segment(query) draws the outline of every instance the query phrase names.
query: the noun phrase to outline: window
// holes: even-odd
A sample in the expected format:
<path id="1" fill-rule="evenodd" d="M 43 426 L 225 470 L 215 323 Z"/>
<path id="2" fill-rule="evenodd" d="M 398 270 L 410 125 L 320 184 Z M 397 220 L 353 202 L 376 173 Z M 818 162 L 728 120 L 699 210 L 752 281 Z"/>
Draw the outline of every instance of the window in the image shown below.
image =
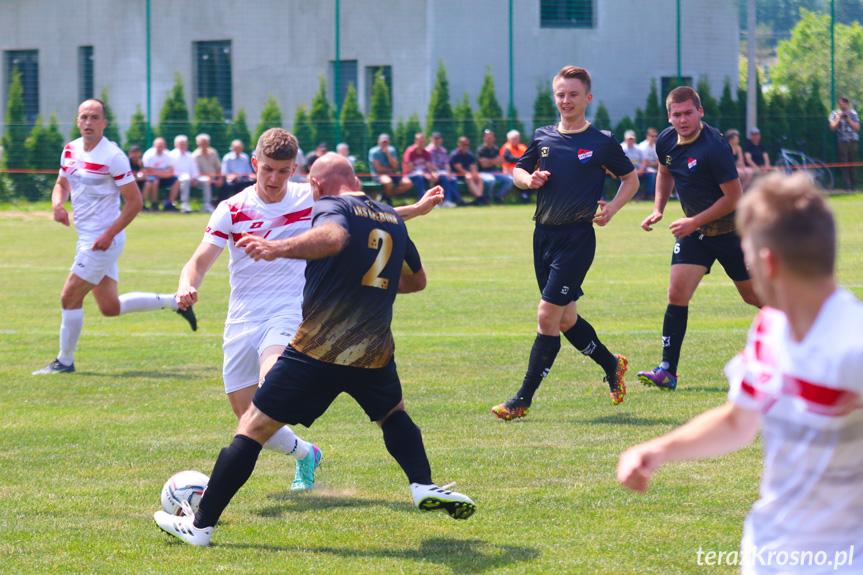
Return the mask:
<path id="1" fill-rule="evenodd" d="M 672 89 L 678 87 L 677 80 L 677 76 L 667 76 L 661 78 L 661 101 L 664 108 L 665 99 Z M 692 86 L 692 77 L 681 76 L 681 85 L 686 86 Z"/>
<path id="2" fill-rule="evenodd" d="M 392 67 L 384 65 L 382 66 L 367 66 L 365 69 L 365 85 L 366 107 L 366 113 L 368 114 L 372 106 L 372 93 L 373 87 L 377 74 L 382 74 L 389 91 L 390 99 L 390 112 L 392 109 Z"/>
<path id="3" fill-rule="evenodd" d="M 337 107 L 341 109 L 350 83 L 354 84 L 355 89 L 358 89 L 358 64 L 356 60 L 342 60 L 338 62 L 339 64 L 339 82 L 337 87 L 336 80 L 336 61 L 330 61 L 330 80 L 329 85 Z M 338 87 L 338 94 L 335 93 Z"/>
<path id="4" fill-rule="evenodd" d="M 231 40 L 223 40 L 221 41 L 205 41 L 193 43 L 195 74 L 195 100 L 203 98 L 216 98 L 223 110 L 226 119 L 230 120 L 233 114 L 231 51 Z"/>
<path id="5" fill-rule="evenodd" d="M 540 0 L 540 27 L 545 28 L 595 28 L 594 9 L 594 0 Z"/>
<path id="6" fill-rule="evenodd" d="M 5 93 L 8 97 L 14 71 L 17 70 L 21 75 L 21 80 L 23 89 L 24 113 L 27 124 L 33 126 L 39 114 L 39 92 L 38 69 L 38 50 L 19 50 L 17 51 L 5 51 L 4 56 L 4 75 Z"/>
<path id="7" fill-rule="evenodd" d="M 78 101 L 81 102 L 88 99 L 94 98 L 94 79 L 93 46 L 79 46 L 78 51 L 78 78 L 79 94 Z"/>

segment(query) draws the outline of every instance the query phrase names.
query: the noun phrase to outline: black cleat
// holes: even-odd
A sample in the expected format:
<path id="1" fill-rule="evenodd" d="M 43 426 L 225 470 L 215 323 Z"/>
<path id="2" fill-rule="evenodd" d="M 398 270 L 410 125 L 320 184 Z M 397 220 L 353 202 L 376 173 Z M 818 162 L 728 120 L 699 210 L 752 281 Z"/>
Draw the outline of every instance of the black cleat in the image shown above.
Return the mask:
<path id="1" fill-rule="evenodd" d="M 184 310 L 179 309 L 175 310 L 178 314 L 188 321 L 190 325 L 193 332 L 197 330 L 197 323 L 196 316 L 191 305 Z"/>
<path id="2" fill-rule="evenodd" d="M 76 370 L 73 363 L 69 365 L 66 365 L 60 362 L 59 359 L 55 359 L 44 367 L 36 371 L 32 372 L 32 375 L 41 375 L 63 373 L 74 373 Z"/>

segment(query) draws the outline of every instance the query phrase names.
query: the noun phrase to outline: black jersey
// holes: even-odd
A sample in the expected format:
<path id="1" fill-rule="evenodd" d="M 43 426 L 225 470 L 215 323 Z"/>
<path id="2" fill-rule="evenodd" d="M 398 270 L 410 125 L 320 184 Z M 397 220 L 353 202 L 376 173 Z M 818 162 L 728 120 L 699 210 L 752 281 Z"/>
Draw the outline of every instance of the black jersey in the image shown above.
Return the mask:
<path id="1" fill-rule="evenodd" d="M 312 227 L 334 222 L 349 233 L 348 245 L 339 253 L 327 258 L 308 261 L 306 269 L 302 321 L 290 345 L 296 350 L 322 362 L 365 368 L 379 368 L 387 365 L 393 356 L 394 344 L 391 331 L 392 309 L 404 263 L 414 274 L 421 269 L 420 256 L 409 238 L 405 224 L 391 207 L 374 201 L 363 194 L 335 196 L 324 196 L 315 203 L 312 213 Z"/>
<path id="2" fill-rule="evenodd" d="M 656 151 L 659 161 L 667 167 L 673 177 L 684 214 L 691 217 L 708 209 L 724 195 L 719 185 L 739 178 L 733 153 L 727 139 L 717 130 L 702 122 L 701 133 L 690 143 L 679 143 L 677 132 L 671 127 L 665 129 L 656 140 Z M 736 227 L 734 219 L 736 215 L 732 212 L 701 227 L 698 231 L 704 235 L 711 236 L 734 231 Z"/>
<path id="3" fill-rule="evenodd" d="M 538 190 L 536 211 L 533 219 L 540 225 L 564 225 L 576 222 L 592 222 L 598 206 L 597 202 L 602 199 L 606 168 L 616 176 L 626 175 L 634 170 L 632 162 L 625 156 L 619 143 L 612 135 L 605 134 L 589 124 L 579 131 L 562 131 L 555 125 L 537 128 L 523 156 L 519 160 L 516 166 L 531 173 L 538 169 L 550 172 L 549 180 Z"/>

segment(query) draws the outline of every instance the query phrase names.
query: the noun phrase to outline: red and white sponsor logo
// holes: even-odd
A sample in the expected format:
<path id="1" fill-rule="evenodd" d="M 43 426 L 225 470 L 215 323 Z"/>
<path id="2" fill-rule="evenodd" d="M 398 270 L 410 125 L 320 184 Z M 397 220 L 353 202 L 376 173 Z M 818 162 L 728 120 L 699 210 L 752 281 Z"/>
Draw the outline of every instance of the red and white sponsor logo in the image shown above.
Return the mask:
<path id="1" fill-rule="evenodd" d="M 583 163 L 587 161 L 592 157 L 593 153 L 591 150 L 579 149 L 578 153 L 578 157 L 581 162 L 583 162 Z"/>
<path id="2" fill-rule="evenodd" d="M 693 158 L 689 158 L 688 161 L 688 167 L 690 171 L 694 171 L 694 168 L 695 170 L 697 164 L 697 160 Z"/>

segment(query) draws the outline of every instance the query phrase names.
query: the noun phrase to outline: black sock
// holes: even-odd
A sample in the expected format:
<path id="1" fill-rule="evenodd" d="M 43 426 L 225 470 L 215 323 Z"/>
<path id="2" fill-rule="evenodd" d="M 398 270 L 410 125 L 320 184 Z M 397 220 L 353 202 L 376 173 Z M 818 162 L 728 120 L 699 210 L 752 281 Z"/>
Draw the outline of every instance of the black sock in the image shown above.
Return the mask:
<path id="1" fill-rule="evenodd" d="M 662 344 L 663 348 L 662 361 L 669 364 L 668 371 L 676 377 L 682 344 L 686 333 L 688 314 L 688 306 L 678 306 L 669 304 L 665 314 L 662 335 Z"/>
<path id="2" fill-rule="evenodd" d="M 261 444 L 244 435 L 236 435 L 228 448 L 222 449 L 213 470 L 194 520 L 194 526 L 200 528 L 215 526 L 224 510 L 237 492 L 250 477 L 255 467 L 258 456 L 262 448 Z"/>
<path id="3" fill-rule="evenodd" d="M 405 411 L 396 411 L 381 426 L 386 447 L 388 451 L 404 471 L 410 483 L 432 484 L 430 465 L 425 452 L 420 429 Z"/>
<path id="4" fill-rule="evenodd" d="M 595 330 L 582 316 L 579 316 L 574 326 L 563 334 L 572 345 L 580 352 L 590 358 L 603 368 L 608 377 L 613 377 L 616 373 L 618 363 L 617 359 L 600 341 Z"/>
<path id="5" fill-rule="evenodd" d="M 538 333 L 530 353 L 528 368 L 521 387 L 516 396 L 530 405 L 534 395 L 542 381 L 548 374 L 560 349 L 560 336 L 551 336 Z"/>

